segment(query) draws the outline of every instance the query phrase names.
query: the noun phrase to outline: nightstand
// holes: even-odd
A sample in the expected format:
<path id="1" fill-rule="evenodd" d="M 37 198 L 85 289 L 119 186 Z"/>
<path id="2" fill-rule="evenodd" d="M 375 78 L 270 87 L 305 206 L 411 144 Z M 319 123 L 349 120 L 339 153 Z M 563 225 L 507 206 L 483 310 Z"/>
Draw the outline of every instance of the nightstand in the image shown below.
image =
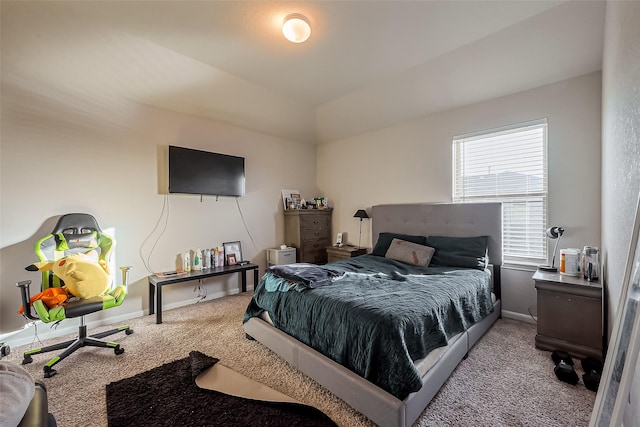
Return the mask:
<path id="1" fill-rule="evenodd" d="M 345 245 L 341 247 L 331 246 L 326 248 L 328 258 L 328 262 L 331 262 L 354 257 L 366 254 L 366 248 L 358 248 L 353 246 Z"/>
<path id="2" fill-rule="evenodd" d="M 560 350 L 568 352 L 571 356 L 579 358 L 590 356 L 603 361 L 602 285 L 598 282 L 589 282 L 581 276 L 570 276 L 549 272 L 537 271 L 533 276 L 537 293 L 537 334 L 535 338 L 535 344 L 536 348 L 549 351 Z"/>

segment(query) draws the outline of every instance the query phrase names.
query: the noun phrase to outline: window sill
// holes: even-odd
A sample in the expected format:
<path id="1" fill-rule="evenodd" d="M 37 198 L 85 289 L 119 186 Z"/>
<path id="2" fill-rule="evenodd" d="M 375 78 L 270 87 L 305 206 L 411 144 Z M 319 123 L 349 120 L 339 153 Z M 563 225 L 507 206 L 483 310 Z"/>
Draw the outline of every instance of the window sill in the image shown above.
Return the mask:
<path id="1" fill-rule="evenodd" d="M 517 262 L 504 262 L 502 265 L 502 269 L 516 270 L 523 271 L 534 272 L 537 270 L 539 263 Z"/>

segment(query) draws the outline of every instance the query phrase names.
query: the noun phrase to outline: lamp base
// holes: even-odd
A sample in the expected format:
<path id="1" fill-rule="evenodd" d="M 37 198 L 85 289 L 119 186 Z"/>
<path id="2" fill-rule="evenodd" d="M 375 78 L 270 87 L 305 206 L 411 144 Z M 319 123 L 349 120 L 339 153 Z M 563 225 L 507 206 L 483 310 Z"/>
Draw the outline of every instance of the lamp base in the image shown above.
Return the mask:
<path id="1" fill-rule="evenodd" d="M 549 272 L 556 272 L 558 271 L 557 267 L 548 265 L 539 265 L 538 268 L 539 270 Z"/>

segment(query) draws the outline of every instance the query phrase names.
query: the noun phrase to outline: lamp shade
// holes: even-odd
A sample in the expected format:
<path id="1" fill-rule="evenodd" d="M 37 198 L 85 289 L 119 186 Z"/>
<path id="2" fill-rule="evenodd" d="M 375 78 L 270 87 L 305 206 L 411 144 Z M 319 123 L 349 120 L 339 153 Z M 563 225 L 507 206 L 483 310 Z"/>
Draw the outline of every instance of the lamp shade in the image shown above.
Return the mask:
<path id="1" fill-rule="evenodd" d="M 311 28 L 306 17 L 300 14 L 290 14 L 285 19 L 282 27 L 282 31 L 285 37 L 290 41 L 294 43 L 301 43 L 306 41 L 311 36 Z"/>
<path id="2" fill-rule="evenodd" d="M 546 235 L 549 239 L 556 240 L 556 243 L 554 247 L 552 261 L 552 265 L 541 265 L 537 267 L 543 271 L 556 272 L 557 268 L 555 266 L 555 260 L 558 244 L 561 237 L 565 231 L 563 227 L 554 226 L 547 229 L 546 231 Z"/>
<path id="3" fill-rule="evenodd" d="M 547 229 L 546 232 L 547 237 L 551 238 L 552 239 L 556 239 L 563 235 L 564 231 L 564 227 L 559 227 L 555 226 Z"/>
<path id="4" fill-rule="evenodd" d="M 370 218 L 369 217 L 366 211 L 361 209 L 358 209 L 354 215 L 354 218 L 366 219 Z"/>

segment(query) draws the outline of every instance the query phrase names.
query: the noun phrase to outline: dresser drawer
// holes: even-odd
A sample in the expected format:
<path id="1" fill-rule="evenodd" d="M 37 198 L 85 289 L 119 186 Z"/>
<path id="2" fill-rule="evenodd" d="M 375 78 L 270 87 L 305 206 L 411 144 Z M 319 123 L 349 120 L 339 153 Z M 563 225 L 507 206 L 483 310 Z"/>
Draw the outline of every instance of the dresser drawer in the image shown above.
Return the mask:
<path id="1" fill-rule="evenodd" d="M 321 239 L 330 239 L 329 228 L 325 228 L 307 229 L 301 229 L 301 238 L 302 242 Z"/>
<path id="2" fill-rule="evenodd" d="M 301 222 L 301 228 L 303 229 L 324 228 L 328 228 L 330 224 L 330 217 L 326 215 L 305 215 L 300 218 Z"/>
<path id="3" fill-rule="evenodd" d="M 325 264 L 327 261 L 327 254 L 323 246 L 323 250 L 316 250 L 304 252 L 301 258 L 300 262 L 310 263 L 317 264 Z"/>
<path id="4" fill-rule="evenodd" d="M 304 241 L 301 244 L 302 252 L 307 253 L 305 252 L 312 251 L 316 251 L 320 250 L 324 253 L 326 259 L 326 247 L 330 244 L 330 240 L 328 237 L 323 239 Z"/>

